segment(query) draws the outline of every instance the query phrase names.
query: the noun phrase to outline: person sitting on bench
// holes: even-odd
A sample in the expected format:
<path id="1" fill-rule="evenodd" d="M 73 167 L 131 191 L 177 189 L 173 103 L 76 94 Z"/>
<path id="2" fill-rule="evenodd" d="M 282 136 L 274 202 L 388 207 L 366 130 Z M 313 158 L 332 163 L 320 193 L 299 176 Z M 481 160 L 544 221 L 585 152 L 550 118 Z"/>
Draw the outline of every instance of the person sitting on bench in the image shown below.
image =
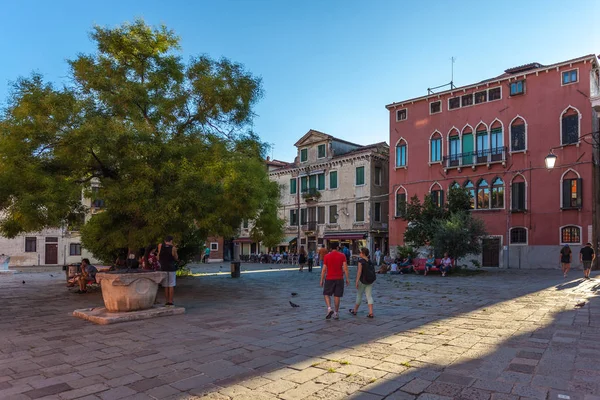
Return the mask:
<path id="1" fill-rule="evenodd" d="M 83 258 L 80 266 L 81 272 L 80 274 L 76 274 L 75 280 L 79 286 L 79 290 L 75 293 L 85 293 L 87 292 L 86 288 L 88 284 L 96 283 L 95 279 L 97 270 L 92 264 L 91 266 L 88 258 Z"/>
<path id="2" fill-rule="evenodd" d="M 410 255 L 409 255 L 399 263 L 399 272 L 400 274 L 411 273 L 413 269 L 413 261 Z"/>
<path id="3" fill-rule="evenodd" d="M 427 274 L 427 273 L 430 269 L 435 267 L 435 259 L 433 255 L 434 254 L 429 254 L 428 258 L 426 259 L 424 275 L 425 277 Z"/>

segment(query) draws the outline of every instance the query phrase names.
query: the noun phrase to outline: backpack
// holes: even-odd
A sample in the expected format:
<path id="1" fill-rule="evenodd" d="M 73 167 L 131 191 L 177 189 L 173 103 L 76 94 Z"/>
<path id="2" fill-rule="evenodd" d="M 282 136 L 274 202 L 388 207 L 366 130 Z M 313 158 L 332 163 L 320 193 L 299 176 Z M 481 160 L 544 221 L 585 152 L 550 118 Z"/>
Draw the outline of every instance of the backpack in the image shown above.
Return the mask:
<path id="1" fill-rule="evenodd" d="M 376 279 L 376 273 L 373 264 L 370 260 L 367 260 L 361 259 L 362 267 L 363 269 L 361 274 L 360 281 L 364 284 L 368 285 L 374 283 Z"/>

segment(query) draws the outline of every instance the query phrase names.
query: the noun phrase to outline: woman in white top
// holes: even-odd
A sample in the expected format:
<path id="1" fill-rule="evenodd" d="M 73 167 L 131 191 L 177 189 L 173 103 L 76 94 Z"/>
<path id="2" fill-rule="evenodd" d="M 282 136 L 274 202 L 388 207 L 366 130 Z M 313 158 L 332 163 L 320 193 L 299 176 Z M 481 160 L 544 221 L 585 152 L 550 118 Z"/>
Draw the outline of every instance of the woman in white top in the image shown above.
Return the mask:
<path id="1" fill-rule="evenodd" d="M 439 268 L 442 274 L 442 276 L 446 276 L 446 275 L 450 270 L 452 265 L 452 261 L 447 252 L 445 254 L 444 252 L 444 257 L 441 261 Z"/>

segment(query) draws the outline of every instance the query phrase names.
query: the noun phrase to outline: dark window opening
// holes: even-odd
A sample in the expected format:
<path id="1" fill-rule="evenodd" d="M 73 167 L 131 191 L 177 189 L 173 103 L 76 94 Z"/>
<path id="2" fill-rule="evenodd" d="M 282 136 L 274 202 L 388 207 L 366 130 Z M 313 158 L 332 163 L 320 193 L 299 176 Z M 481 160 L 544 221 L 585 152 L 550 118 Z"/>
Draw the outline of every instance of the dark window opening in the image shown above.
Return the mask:
<path id="1" fill-rule="evenodd" d="M 432 114 L 441 112 L 441 101 L 438 101 L 430 103 L 430 113 Z"/>
<path id="2" fill-rule="evenodd" d="M 492 101 L 501 99 L 501 88 L 499 87 L 497 88 L 489 89 L 489 93 L 488 95 L 489 101 Z"/>
<path id="3" fill-rule="evenodd" d="M 524 228 L 512 228 L 510 234 L 510 243 L 513 244 L 526 244 L 527 242 L 527 230 Z"/>
<path id="4" fill-rule="evenodd" d="M 460 107 L 460 97 L 457 97 L 449 99 L 449 103 L 448 108 L 452 110 L 453 109 L 461 108 Z"/>

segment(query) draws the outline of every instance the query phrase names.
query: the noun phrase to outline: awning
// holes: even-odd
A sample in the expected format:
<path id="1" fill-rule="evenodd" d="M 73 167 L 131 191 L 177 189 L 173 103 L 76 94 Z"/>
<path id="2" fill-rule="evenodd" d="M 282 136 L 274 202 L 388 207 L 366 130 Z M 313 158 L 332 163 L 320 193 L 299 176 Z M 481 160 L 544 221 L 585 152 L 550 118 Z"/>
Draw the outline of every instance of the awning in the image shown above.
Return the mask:
<path id="1" fill-rule="evenodd" d="M 244 237 L 240 238 L 234 239 L 234 243 L 252 243 L 254 242 L 253 239 L 252 239 L 248 237 Z"/>
<path id="2" fill-rule="evenodd" d="M 276 246 L 288 246 L 293 242 L 297 240 L 297 237 L 295 236 L 289 236 L 285 238 Z"/>
<path id="3" fill-rule="evenodd" d="M 324 238 L 330 240 L 361 240 L 365 239 L 365 236 L 367 232 L 333 232 L 327 233 L 327 231 L 324 235 Z"/>

